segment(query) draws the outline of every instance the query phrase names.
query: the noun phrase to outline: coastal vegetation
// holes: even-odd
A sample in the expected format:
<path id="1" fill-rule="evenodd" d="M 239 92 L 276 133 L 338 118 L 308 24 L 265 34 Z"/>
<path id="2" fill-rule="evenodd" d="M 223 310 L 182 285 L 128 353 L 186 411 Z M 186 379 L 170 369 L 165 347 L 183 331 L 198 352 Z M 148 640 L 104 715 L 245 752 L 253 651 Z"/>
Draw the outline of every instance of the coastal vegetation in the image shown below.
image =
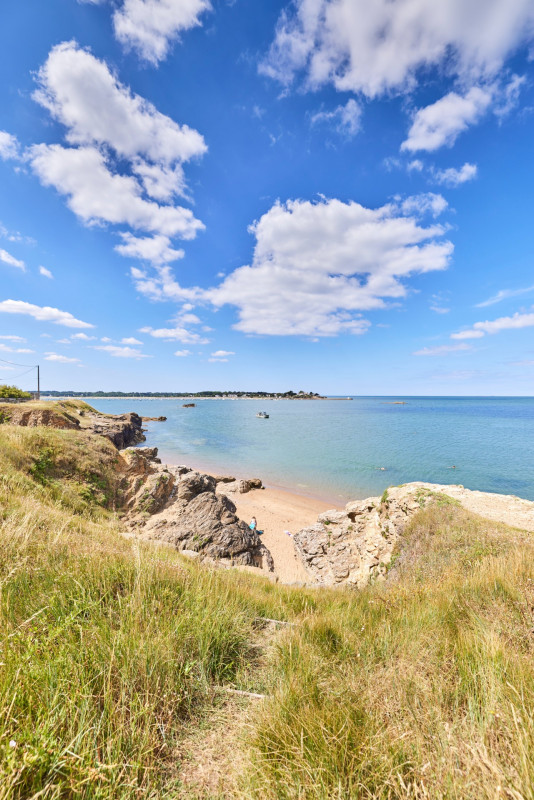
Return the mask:
<path id="1" fill-rule="evenodd" d="M 85 430 L 0 425 L 0 800 L 79 798 L 111 799 L 228 797 L 321 800 L 340 798 L 444 798 L 528 800 L 534 796 L 534 565 L 532 535 L 472 515 L 447 500 L 422 508 L 411 521 L 384 580 L 360 592 L 283 586 L 238 570 L 209 570 L 171 550 L 123 536 L 114 444 Z M 185 780 L 183 740 L 196 741 L 201 761 L 214 710 L 228 716 L 213 756 L 227 765 L 219 787 Z M 222 699 L 230 689 L 255 694 L 241 698 L 240 714 Z M 287 622 L 267 637 L 265 619 Z"/>
<path id="2" fill-rule="evenodd" d="M 2 384 L 0 387 L 0 399 L 31 399 L 31 394 L 20 389 L 14 385 L 10 385 Z"/>

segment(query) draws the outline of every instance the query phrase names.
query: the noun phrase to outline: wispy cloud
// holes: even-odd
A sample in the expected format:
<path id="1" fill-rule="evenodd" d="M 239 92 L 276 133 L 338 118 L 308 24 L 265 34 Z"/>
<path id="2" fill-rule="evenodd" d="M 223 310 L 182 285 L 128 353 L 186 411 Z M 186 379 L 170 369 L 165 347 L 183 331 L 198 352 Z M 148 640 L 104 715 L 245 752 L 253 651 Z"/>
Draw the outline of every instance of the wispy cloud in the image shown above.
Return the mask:
<path id="1" fill-rule="evenodd" d="M 478 303 L 475 307 L 481 308 L 490 306 L 498 303 L 506 299 L 534 292 L 534 285 L 528 287 L 517 289 L 509 289 L 501 290 L 485 301 Z"/>
<path id="2" fill-rule="evenodd" d="M 49 352 L 45 354 L 45 360 L 48 361 L 66 364 L 70 364 L 79 363 L 81 359 L 66 356 L 53 352 Z"/>
<path id="3" fill-rule="evenodd" d="M 350 98 L 345 105 L 340 105 L 331 111 L 320 111 L 311 116 L 311 124 L 315 125 L 319 123 L 327 123 L 332 126 L 337 132 L 348 138 L 353 138 L 360 131 L 361 127 L 362 107 L 355 100 Z"/>
<path id="4" fill-rule="evenodd" d="M 91 347 L 96 350 L 107 352 L 110 356 L 118 358 L 139 359 L 152 357 L 142 353 L 141 351 L 127 346 L 103 345 L 99 345 Z"/>
<path id="5" fill-rule="evenodd" d="M 414 352 L 413 355 L 418 356 L 438 356 L 467 351 L 472 350 L 472 346 L 465 344 L 460 344 L 456 345 L 444 345 L 432 347 L 426 347 Z"/>
<path id="6" fill-rule="evenodd" d="M 487 334 L 495 334 L 505 330 L 520 329 L 534 326 L 534 313 L 522 313 L 516 312 L 514 315 L 493 320 L 481 321 L 475 323 L 471 329 L 451 334 L 451 339 L 465 339 L 480 338 Z"/>
<path id="7" fill-rule="evenodd" d="M 30 316 L 39 321 L 45 321 L 73 328 L 93 328 L 94 325 L 77 319 L 70 313 L 51 307 L 46 306 L 42 307 L 22 301 L 8 299 L 0 302 L 0 313 L 19 314 Z"/>
<path id="8" fill-rule="evenodd" d="M 25 265 L 24 261 L 18 259 L 13 256 L 4 249 L 0 249 L 0 262 L 4 263 L 4 264 L 18 268 L 24 271 L 25 269 Z"/>
<path id="9" fill-rule="evenodd" d="M 456 168 L 452 167 L 440 170 L 433 170 L 432 174 L 438 183 L 451 187 L 455 187 L 473 179 L 476 178 L 478 171 L 477 165 L 466 162 L 461 168 Z"/>

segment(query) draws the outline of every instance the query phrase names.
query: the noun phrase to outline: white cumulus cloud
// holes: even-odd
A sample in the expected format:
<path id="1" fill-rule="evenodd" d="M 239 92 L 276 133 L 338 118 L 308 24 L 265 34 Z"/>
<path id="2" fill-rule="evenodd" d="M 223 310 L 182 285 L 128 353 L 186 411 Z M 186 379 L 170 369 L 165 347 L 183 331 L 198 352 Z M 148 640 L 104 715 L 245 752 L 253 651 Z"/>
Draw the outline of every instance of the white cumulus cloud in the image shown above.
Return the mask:
<path id="1" fill-rule="evenodd" d="M 441 170 L 433 170 L 433 178 L 439 183 L 451 187 L 455 187 L 473 179 L 476 178 L 478 170 L 476 165 L 467 162 L 460 168 L 449 168 Z"/>
<path id="2" fill-rule="evenodd" d="M 185 254 L 183 249 L 177 250 L 172 247 L 169 237 L 161 235 L 156 235 L 149 237 L 137 237 L 127 231 L 120 234 L 123 244 L 117 245 L 114 249 L 123 256 L 147 261 L 155 265 L 160 265 L 172 262 L 183 258 Z"/>
<path id="3" fill-rule="evenodd" d="M 211 7 L 209 0 L 124 0 L 122 6 L 115 11 L 113 20 L 116 37 L 125 46 L 136 50 L 143 59 L 155 64 L 166 57 L 171 43 L 176 40 L 181 32 L 200 25 L 200 16 Z"/>
<path id="4" fill-rule="evenodd" d="M 121 340 L 121 344 L 126 345 L 141 345 L 144 343 L 134 337 L 126 337 Z"/>
<path id="5" fill-rule="evenodd" d="M 131 268 L 130 272 L 137 290 L 148 298 L 155 301 L 162 301 L 169 300 L 181 302 L 185 300 L 196 302 L 204 298 L 205 293 L 197 287 L 182 287 L 175 278 L 169 266 L 160 266 L 155 268 L 154 272 L 150 275 L 147 271 L 134 267 Z"/>
<path id="6" fill-rule="evenodd" d="M 239 320 L 235 328 L 249 334 L 331 336 L 344 332 L 356 334 L 365 333 L 370 324 L 359 312 L 385 307 L 390 302 L 404 298 L 409 293 L 405 281 L 414 275 L 447 268 L 453 249 L 452 242 L 440 240 L 446 230 L 437 223 L 427 227 L 420 224 L 417 215 L 422 210 L 416 202 L 413 214 L 406 216 L 398 202 L 375 209 L 369 209 L 355 202 L 345 203 L 336 199 L 323 199 L 317 202 L 293 200 L 283 204 L 278 202 L 249 229 L 257 237 L 252 264 L 238 268 L 224 279 L 220 285 L 204 294 L 217 307 L 228 304 L 238 307 Z"/>
<path id="7" fill-rule="evenodd" d="M 43 266 L 39 266 L 39 273 L 43 276 L 49 279 L 53 279 L 53 275 L 51 271 Z"/>
<path id="8" fill-rule="evenodd" d="M 94 147 L 65 148 L 60 145 L 41 145 L 33 145 L 29 152 L 31 165 L 43 185 L 55 187 L 60 193 L 67 196 L 67 204 L 73 212 L 88 224 L 106 222 L 116 224 L 127 224 L 133 228 L 156 232 L 168 236 L 178 235 L 185 239 L 192 239 L 203 226 L 194 216 L 190 210 L 182 207 L 162 206 L 154 202 L 145 200 L 141 195 L 141 188 L 134 178 L 127 175 L 113 174 L 108 167 L 102 153 Z"/>
<path id="9" fill-rule="evenodd" d="M 452 91 L 434 103 L 418 110 L 415 115 L 407 139 L 401 144 L 401 150 L 416 151 L 420 150 L 433 151 L 443 146 L 452 146 L 460 133 L 467 129 L 469 125 L 478 121 L 487 110 L 492 100 L 493 94 L 489 89 L 483 89 L 479 87 L 472 87 L 464 96 Z"/>
<path id="10" fill-rule="evenodd" d="M 212 353 L 211 352 L 211 356 L 214 358 L 225 358 L 229 356 L 235 355 L 235 352 L 231 351 L 219 350 Z"/>
<path id="11" fill-rule="evenodd" d="M 466 330 L 451 334 L 451 339 L 461 340 L 482 338 L 484 335 L 484 331 L 474 330 Z"/>
<path id="12" fill-rule="evenodd" d="M 0 313 L 19 314 L 30 316 L 39 321 L 46 321 L 72 328 L 93 328 L 94 325 L 77 319 L 70 313 L 51 307 L 46 306 L 42 307 L 23 301 L 7 299 L 9 300 L 0 301 Z"/>
<path id="13" fill-rule="evenodd" d="M 73 41 L 60 44 L 53 48 L 38 74 L 39 87 L 34 94 L 35 99 L 67 128 L 66 139 L 72 145 L 104 145 L 113 148 L 118 155 L 127 159 L 143 158 L 158 165 L 169 165 L 203 155 L 207 149 L 202 135 L 186 125 L 180 125 L 159 111 L 149 102 L 118 81 L 105 62 L 98 59 Z"/>
<path id="14" fill-rule="evenodd" d="M 135 230 L 147 231 L 161 237 L 179 236 L 191 240 L 204 226 L 190 210 L 174 203 L 174 195 L 187 195 L 183 165 L 191 159 L 201 157 L 207 150 L 204 139 L 200 133 L 187 125 L 182 125 L 158 111 L 154 105 L 135 93 L 120 81 L 107 64 L 72 40 L 53 47 L 37 75 L 38 87 L 32 97 L 64 126 L 66 144 L 37 144 L 24 150 L 24 156 L 43 184 L 54 187 L 65 197 L 72 211 L 87 224 L 106 223 L 126 225 Z M 125 241 L 126 255 L 131 255 L 135 242 Z M 168 243 L 166 260 L 170 260 L 172 249 Z"/>
<path id="15" fill-rule="evenodd" d="M 449 204 L 442 195 L 429 192 L 409 197 L 402 202 L 402 210 L 404 214 L 412 214 L 421 215 L 429 213 L 436 217 L 445 211 Z"/>
<path id="16" fill-rule="evenodd" d="M 187 357 L 191 355 L 192 355 L 191 351 L 185 349 L 183 350 L 179 350 L 175 351 L 174 355 L 178 357 Z"/>
<path id="17" fill-rule="evenodd" d="M 401 91 L 413 88 L 419 69 L 441 65 L 451 74 L 469 83 L 496 74 L 508 56 L 519 46 L 531 38 L 534 26 L 534 8 L 531 0 L 401 0 L 393 3 L 388 0 L 296 0 L 280 15 L 273 44 L 261 68 L 263 72 L 287 85 L 298 75 L 303 75 L 308 86 L 316 88 L 331 82 L 340 91 L 351 91 L 374 97 L 392 90 Z"/>
<path id="18" fill-rule="evenodd" d="M 24 354 L 29 354 L 34 352 L 33 350 L 25 348 L 14 348 L 4 344 L 0 342 L 0 351 L 3 352 L 15 353 Z M 8 337 L 0 337 L 1 338 L 10 338 Z"/>

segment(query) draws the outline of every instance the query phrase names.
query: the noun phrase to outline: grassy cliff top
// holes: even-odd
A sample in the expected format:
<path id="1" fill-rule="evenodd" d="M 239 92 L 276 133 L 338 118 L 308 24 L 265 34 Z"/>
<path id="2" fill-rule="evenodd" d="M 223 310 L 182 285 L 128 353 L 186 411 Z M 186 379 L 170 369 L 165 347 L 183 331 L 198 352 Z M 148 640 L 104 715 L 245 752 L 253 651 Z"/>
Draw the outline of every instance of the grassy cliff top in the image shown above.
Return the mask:
<path id="1" fill-rule="evenodd" d="M 534 781 L 534 557 L 532 536 L 471 515 L 444 498 L 419 513 L 407 530 L 387 581 L 359 593 L 283 587 L 238 571 L 212 571 L 182 559 L 176 552 L 120 536 L 120 521 L 112 509 L 117 484 L 116 451 L 106 440 L 80 431 L 0 425 L 0 800 L 31 798 L 227 798 L 414 798 L 485 800 L 531 798 Z M 237 707 L 215 688 L 223 686 L 267 695 L 267 700 L 241 698 Z M 258 617 L 292 621 L 267 640 Z M 184 776 L 185 740 L 200 765 L 193 781 Z M 220 759 L 219 784 L 205 777 Z M 216 736 L 215 718 L 224 723 Z"/>

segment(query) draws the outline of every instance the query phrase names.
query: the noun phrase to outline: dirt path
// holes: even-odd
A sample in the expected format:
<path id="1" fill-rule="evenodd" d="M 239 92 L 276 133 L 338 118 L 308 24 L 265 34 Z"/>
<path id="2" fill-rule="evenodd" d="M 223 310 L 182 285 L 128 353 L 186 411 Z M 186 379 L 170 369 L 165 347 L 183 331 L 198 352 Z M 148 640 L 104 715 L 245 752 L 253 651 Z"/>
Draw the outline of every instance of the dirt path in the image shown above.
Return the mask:
<path id="1" fill-rule="evenodd" d="M 275 571 L 281 582 L 289 584 L 294 583 L 305 583 L 311 581 L 301 562 L 297 559 L 292 538 L 286 532 L 293 534 L 303 528 L 316 523 L 318 514 L 331 508 L 331 504 L 276 489 L 265 489 L 263 490 L 254 490 L 246 494 L 232 494 L 231 499 L 236 504 L 238 516 L 248 524 L 252 516 L 256 516 L 259 531 L 263 531 L 262 539 L 273 556 Z"/>
<path id="2" fill-rule="evenodd" d="M 180 762 L 177 798 L 225 798 L 238 796 L 238 776 L 242 771 L 243 752 L 248 725 L 255 701 L 242 697 L 219 697 L 212 707 L 193 722 L 184 732 L 184 736 L 177 747 L 176 756 Z"/>
<path id="3" fill-rule="evenodd" d="M 267 622 L 261 622 L 250 644 L 251 659 L 230 687 L 214 688 L 212 705 L 185 725 L 174 754 L 178 767 L 178 786 L 174 795 L 179 800 L 225 800 L 232 797 L 243 797 L 239 786 L 241 777 L 250 769 L 247 742 L 252 732 L 255 713 L 266 698 L 264 692 L 269 680 L 269 670 L 276 640 L 287 632 L 287 627 Z M 257 692 L 258 697 L 234 694 L 232 688 L 238 688 L 247 692 Z"/>

